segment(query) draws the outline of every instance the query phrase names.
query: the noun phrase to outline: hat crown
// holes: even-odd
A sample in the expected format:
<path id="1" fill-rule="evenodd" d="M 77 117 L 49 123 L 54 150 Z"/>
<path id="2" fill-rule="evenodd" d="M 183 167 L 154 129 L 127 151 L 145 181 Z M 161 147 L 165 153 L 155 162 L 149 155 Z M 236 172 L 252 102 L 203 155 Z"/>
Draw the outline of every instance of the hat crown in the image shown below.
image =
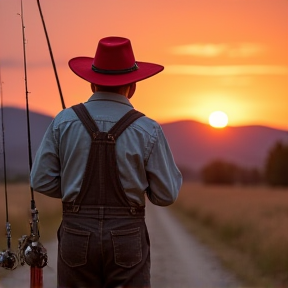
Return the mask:
<path id="1" fill-rule="evenodd" d="M 97 69 L 108 70 L 113 70 L 111 71 L 129 69 L 135 65 L 135 59 L 130 40 L 126 38 L 120 37 L 111 36 L 109 37 L 103 38 L 99 41 L 95 55 L 94 59 L 93 64 Z"/>

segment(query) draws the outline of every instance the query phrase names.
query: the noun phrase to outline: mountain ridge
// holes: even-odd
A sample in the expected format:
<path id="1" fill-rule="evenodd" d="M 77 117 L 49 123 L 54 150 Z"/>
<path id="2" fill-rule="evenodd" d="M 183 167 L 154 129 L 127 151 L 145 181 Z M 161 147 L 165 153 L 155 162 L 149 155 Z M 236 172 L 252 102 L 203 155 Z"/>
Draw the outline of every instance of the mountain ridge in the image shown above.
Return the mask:
<path id="1" fill-rule="evenodd" d="M 180 153 L 175 153 L 175 159 L 178 165 L 187 165 L 187 157 L 193 160 L 195 164 L 192 163 L 188 166 L 195 168 L 208 164 L 211 160 L 220 159 L 226 160 L 242 166 L 262 168 L 269 151 L 278 140 L 288 144 L 288 132 L 284 130 L 258 125 L 236 126 L 237 127 L 228 126 L 223 129 L 216 129 L 208 125 L 192 120 L 184 120 L 162 125 L 165 134 L 167 138 L 172 151 L 186 151 L 185 155 Z M 177 141 L 178 134 L 186 134 L 185 142 Z M 187 133 L 189 130 L 191 133 Z"/>
<path id="2" fill-rule="evenodd" d="M 186 120 L 182 120 L 160 124 L 167 139 L 175 160 L 179 167 L 192 170 L 197 171 L 210 162 L 217 159 L 228 161 L 240 166 L 257 168 L 262 169 L 270 149 L 275 145 L 277 141 L 288 143 L 288 132 L 284 130 L 258 125 L 232 126 L 228 126 L 223 129 L 216 129 L 207 124 L 202 123 L 194 120 Z M 4 130 L 7 171 L 7 175 L 29 175 L 28 158 L 28 147 L 26 110 L 19 108 L 7 106 L 3 108 L 4 124 Z M 32 157 L 33 159 L 45 132 L 53 117 L 38 112 L 30 111 L 30 125 Z M 0 165 L 2 171 L 3 169 L 2 154 Z"/>

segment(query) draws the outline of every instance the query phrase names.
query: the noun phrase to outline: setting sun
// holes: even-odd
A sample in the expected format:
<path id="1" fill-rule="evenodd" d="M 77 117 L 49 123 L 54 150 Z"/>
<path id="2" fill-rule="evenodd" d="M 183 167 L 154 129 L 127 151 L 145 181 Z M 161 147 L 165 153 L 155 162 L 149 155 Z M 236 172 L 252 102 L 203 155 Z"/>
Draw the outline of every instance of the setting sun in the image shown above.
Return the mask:
<path id="1" fill-rule="evenodd" d="M 215 111 L 211 113 L 209 117 L 209 123 L 212 127 L 217 128 L 224 128 L 228 123 L 228 118 L 227 114 L 221 111 Z"/>

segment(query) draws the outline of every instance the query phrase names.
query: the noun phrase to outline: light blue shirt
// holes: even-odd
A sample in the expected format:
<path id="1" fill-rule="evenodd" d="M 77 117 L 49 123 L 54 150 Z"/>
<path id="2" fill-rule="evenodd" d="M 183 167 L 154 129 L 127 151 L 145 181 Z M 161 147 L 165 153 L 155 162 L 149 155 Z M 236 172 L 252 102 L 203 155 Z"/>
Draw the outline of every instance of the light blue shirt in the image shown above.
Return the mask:
<path id="1" fill-rule="evenodd" d="M 141 117 L 134 122 L 121 134 L 116 143 L 116 155 L 121 183 L 131 205 L 145 206 L 145 192 L 152 203 L 161 206 L 171 205 L 177 198 L 182 182 L 182 177 L 175 163 L 169 146 L 160 125 L 149 117 Z M 36 191 L 51 197 L 61 198 L 65 202 L 73 201 L 77 196 L 80 190 L 83 178 L 90 147 L 91 140 L 90 136 L 73 110 L 69 108 L 60 112 L 48 127 L 35 157 L 31 173 L 31 187 Z M 127 98 L 119 94 L 104 92 L 95 92 L 88 101 L 84 104 L 101 131 L 107 132 L 117 121 L 133 107 Z"/>

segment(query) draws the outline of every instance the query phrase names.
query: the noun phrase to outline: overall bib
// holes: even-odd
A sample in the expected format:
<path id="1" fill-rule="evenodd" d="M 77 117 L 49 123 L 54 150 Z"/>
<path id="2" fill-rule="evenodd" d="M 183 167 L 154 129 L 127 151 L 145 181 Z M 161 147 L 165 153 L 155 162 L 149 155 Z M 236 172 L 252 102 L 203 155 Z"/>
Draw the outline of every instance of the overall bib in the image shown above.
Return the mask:
<path id="1" fill-rule="evenodd" d="M 131 205 L 122 187 L 117 166 L 115 146 L 117 139 L 126 128 L 143 114 L 133 109 L 126 114 L 107 132 L 100 132 L 95 122 L 90 115 L 83 104 L 79 104 L 72 107 L 75 112 L 91 136 L 91 145 L 80 193 L 74 202 L 63 203 L 63 218 L 58 233 L 58 287 L 92 288 L 133 287 L 150 287 L 150 243 L 147 228 L 145 222 L 145 207 L 139 207 Z"/>

